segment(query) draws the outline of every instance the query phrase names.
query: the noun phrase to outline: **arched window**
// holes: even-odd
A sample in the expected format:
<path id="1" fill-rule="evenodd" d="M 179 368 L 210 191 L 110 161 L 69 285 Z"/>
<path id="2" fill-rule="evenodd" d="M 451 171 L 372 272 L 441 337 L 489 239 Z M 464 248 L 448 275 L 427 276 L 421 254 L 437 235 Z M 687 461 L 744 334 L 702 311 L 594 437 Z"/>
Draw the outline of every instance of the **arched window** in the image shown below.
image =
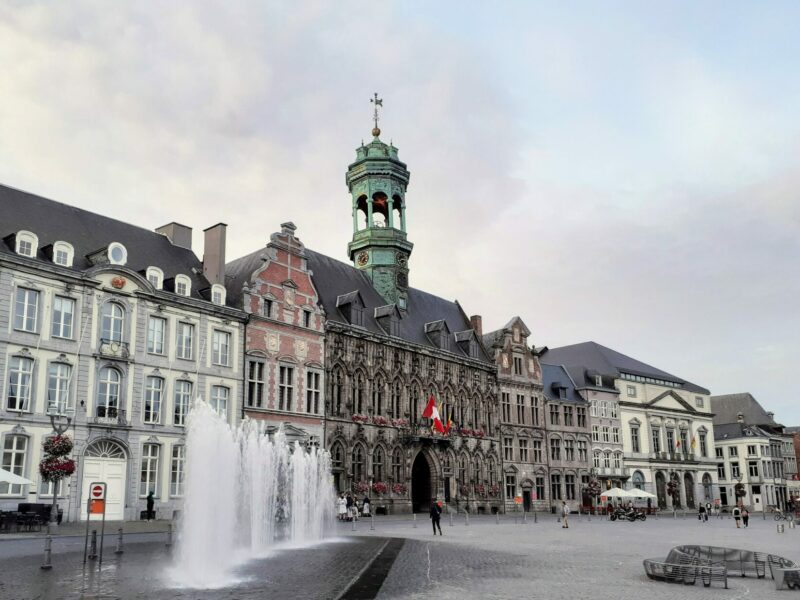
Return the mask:
<path id="1" fill-rule="evenodd" d="M 709 473 L 705 473 L 702 477 L 702 483 L 704 495 L 706 501 L 710 501 L 713 497 L 712 492 L 712 479 Z"/>
<path id="2" fill-rule="evenodd" d="M 57 241 L 53 246 L 53 254 L 52 259 L 54 263 L 62 266 L 71 267 L 73 264 L 74 250 L 71 244 L 61 241 Z"/>
<path id="3" fill-rule="evenodd" d="M 379 375 L 373 382 L 372 391 L 372 407 L 373 415 L 382 417 L 384 410 L 385 383 L 383 377 Z"/>
<path id="4" fill-rule="evenodd" d="M 481 404 L 479 400 L 473 398 L 472 407 L 472 426 L 476 429 L 481 427 L 482 421 L 480 416 L 481 414 Z"/>
<path id="5" fill-rule="evenodd" d="M 331 450 L 331 462 L 333 470 L 341 470 L 343 467 L 344 455 L 344 451 L 340 442 L 336 442 L 333 446 Z"/>
<path id="6" fill-rule="evenodd" d="M 409 397 L 410 423 L 417 423 L 421 418 L 421 412 L 419 408 L 419 401 L 421 394 L 420 387 L 416 384 L 414 384 L 411 389 L 411 393 Z"/>
<path id="7" fill-rule="evenodd" d="M 175 293 L 182 296 L 191 296 L 191 281 L 189 277 L 181 274 L 182 275 L 176 275 L 175 280 Z"/>
<path id="8" fill-rule="evenodd" d="M 601 453 L 598 449 L 593 452 L 593 465 L 596 469 L 601 467 Z"/>
<path id="9" fill-rule="evenodd" d="M 468 460 L 466 456 L 462 455 L 459 459 L 458 468 L 458 479 L 461 485 L 467 484 L 467 468 Z"/>
<path id="10" fill-rule="evenodd" d="M 146 269 L 146 275 L 147 279 L 155 289 L 159 289 L 159 290 L 163 288 L 163 271 L 159 268 L 151 266 Z"/>
<path id="11" fill-rule="evenodd" d="M 400 483 L 404 480 L 403 465 L 403 456 L 401 448 L 395 448 L 392 455 L 392 476 L 395 483 Z"/>
<path id="12" fill-rule="evenodd" d="M 353 413 L 358 414 L 363 414 L 364 408 L 364 386 L 365 386 L 363 374 L 359 371 L 354 374 L 353 382 L 352 397 Z"/>
<path id="13" fill-rule="evenodd" d="M 494 457 L 490 457 L 488 461 L 488 468 L 487 472 L 489 483 L 489 485 L 493 485 L 497 482 L 496 463 Z"/>
<path id="14" fill-rule="evenodd" d="M 384 453 L 382 448 L 379 446 L 373 450 L 372 470 L 373 481 L 383 481 L 384 477 Z"/>
<path id="15" fill-rule="evenodd" d="M 402 417 L 402 382 L 396 378 L 392 385 L 391 394 L 391 411 L 390 416 L 397 419 Z"/>
<path id="16" fill-rule="evenodd" d="M 635 489 L 644 490 L 645 482 L 644 475 L 638 470 L 633 473 L 632 478 L 632 484 Z"/>
<path id="17" fill-rule="evenodd" d="M 219 284 L 213 284 L 211 290 L 211 295 L 212 303 L 216 305 L 224 306 L 226 302 L 226 291 L 225 287 Z"/>
<path id="18" fill-rule="evenodd" d="M 361 444 L 357 444 L 354 448 L 352 454 L 352 465 L 353 481 L 357 483 L 365 480 L 365 468 L 364 461 L 365 453 Z"/>
<path id="19" fill-rule="evenodd" d="M 459 426 L 466 426 L 467 423 L 469 410 L 468 403 L 465 397 L 462 395 L 459 399 L 459 423 L 458 421 Z"/>
<path id="20" fill-rule="evenodd" d="M 473 479 L 476 484 L 480 483 L 482 479 L 482 462 L 480 458 L 476 456 L 473 462 Z"/>
<path id="21" fill-rule="evenodd" d="M 611 466 L 611 452 L 607 450 L 607 451 L 604 452 L 604 465 L 602 465 L 606 468 L 610 468 Z"/>
<path id="22" fill-rule="evenodd" d="M 16 249 L 16 253 L 23 256 L 34 258 L 38 251 L 38 236 L 30 231 L 20 231 L 15 235 Z"/>
<path id="23" fill-rule="evenodd" d="M 108 302 L 103 305 L 101 324 L 101 338 L 103 342 L 122 342 L 124 333 L 125 312 L 122 306 L 115 302 Z"/>
<path id="24" fill-rule="evenodd" d="M 336 367 L 333 371 L 331 379 L 331 387 L 332 409 L 334 415 L 341 416 L 344 396 L 344 377 L 340 367 Z"/>
<path id="25" fill-rule="evenodd" d="M 105 367 L 100 370 L 96 411 L 96 417 L 115 419 L 118 417 L 118 411 L 120 404 L 121 375 L 117 370 L 110 367 Z"/>

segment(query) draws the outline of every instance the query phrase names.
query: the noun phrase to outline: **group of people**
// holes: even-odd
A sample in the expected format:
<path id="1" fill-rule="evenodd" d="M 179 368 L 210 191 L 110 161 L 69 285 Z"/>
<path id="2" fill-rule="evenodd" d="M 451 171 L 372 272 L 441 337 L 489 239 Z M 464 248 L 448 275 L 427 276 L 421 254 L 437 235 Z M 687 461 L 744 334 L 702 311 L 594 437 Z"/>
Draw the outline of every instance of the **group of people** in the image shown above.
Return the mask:
<path id="1" fill-rule="evenodd" d="M 735 521 L 737 529 L 743 525 L 746 529 L 749 524 L 749 510 L 745 507 L 735 506 L 732 512 L 732 515 Z"/>
<path id="2" fill-rule="evenodd" d="M 338 519 L 342 521 L 357 521 L 360 514 L 368 518 L 371 514 L 370 499 L 366 495 L 360 503 L 356 497 L 348 493 L 346 494 L 342 493 L 337 500 L 337 509 Z"/>

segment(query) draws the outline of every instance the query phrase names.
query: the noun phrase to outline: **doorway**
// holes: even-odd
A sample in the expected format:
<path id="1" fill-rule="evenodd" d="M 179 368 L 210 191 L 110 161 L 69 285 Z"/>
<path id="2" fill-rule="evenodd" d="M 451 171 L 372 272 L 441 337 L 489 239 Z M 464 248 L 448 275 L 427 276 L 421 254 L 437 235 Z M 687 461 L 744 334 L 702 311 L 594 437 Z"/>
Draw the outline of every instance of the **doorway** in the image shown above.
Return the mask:
<path id="1" fill-rule="evenodd" d="M 431 498 L 431 474 L 428 462 L 423 452 L 419 452 L 416 457 L 412 467 L 412 476 L 411 480 L 412 496 L 412 511 L 415 513 L 428 511 Z"/>
<path id="2" fill-rule="evenodd" d="M 531 489 L 523 489 L 522 493 L 523 501 L 523 508 L 524 512 L 531 512 Z"/>
<path id="3" fill-rule="evenodd" d="M 86 502 L 89 496 L 89 487 L 92 482 L 103 482 L 107 483 L 106 498 L 106 520 L 123 520 L 125 503 L 124 497 L 127 469 L 127 462 L 125 450 L 116 442 L 109 440 L 100 440 L 90 445 L 84 455 L 83 466 L 80 520 L 86 520 Z M 102 515 L 92 515 L 90 520 L 97 520 L 102 519 Z"/>
<path id="4" fill-rule="evenodd" d="M 688 508 L 695 508 L 694 489 L 694 481 L 692 475 L 689 473 L 684 473 L 684 485 L 686 497 L 686 504 Z"/>
<path id="5" fill-rule="evenodd" d="M 661 510 L 666 508 L 666 483 L 665 476 L 661 471 L 657 472 L 655 477 L 657 497 L 658 506 Z"/>

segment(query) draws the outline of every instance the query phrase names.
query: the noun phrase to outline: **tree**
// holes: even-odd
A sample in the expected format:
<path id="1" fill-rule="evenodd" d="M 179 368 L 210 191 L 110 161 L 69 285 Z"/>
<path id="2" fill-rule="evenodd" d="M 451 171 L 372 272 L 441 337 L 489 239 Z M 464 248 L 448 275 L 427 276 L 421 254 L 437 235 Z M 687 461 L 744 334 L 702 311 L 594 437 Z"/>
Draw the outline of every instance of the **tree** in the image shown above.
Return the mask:
<path id="1" fill-rule="evenodd" d="M 677 475 L 673 473 L 666 487 L 667 494 L 671 497 L 672 503 L 674 508 L 677 508 L 680 502 L 680 485 L 679 480 Z"/>
<path id="2" fill-rule="evenodd" d="M 73 450 L 73 441 L 67 435 L 56 435 L 46 440 L 44 444 L 44 457 L 39 464 L 39 471 L 43 481 L 53 484 L 53 500 L 50 523 L 57 523 L 57 495 L 58 485 L 61 480 L 72 475 L 75 470 L 75 461 L 67 457 Z"/>

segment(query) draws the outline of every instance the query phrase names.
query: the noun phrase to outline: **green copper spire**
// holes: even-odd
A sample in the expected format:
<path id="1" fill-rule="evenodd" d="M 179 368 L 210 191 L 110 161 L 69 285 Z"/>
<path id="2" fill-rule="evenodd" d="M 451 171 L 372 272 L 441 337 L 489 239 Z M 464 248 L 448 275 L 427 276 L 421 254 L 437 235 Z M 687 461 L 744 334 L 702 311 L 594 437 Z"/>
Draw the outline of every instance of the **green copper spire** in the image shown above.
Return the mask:
<path id="1" fill-rule="evenodd" d="M 397 148 L 380 140 L 379 117 L 378 109 L 384 101 L 375 94 L 371 101 L 374 106 L 373 141 L 366 145 L 362 144 L 357 150 L 356 161 L 347 168 L 346 180 L 352 199 L 353 238 L 348 247 L 348 253 L 355 266 L 366 273 L 370 278 L 374 287 L 388 303 L 396 303 L 401 310 L 407 308 L 408 261 L 414 245 L 406 240 L 405 195 L 410 175 L 405 164 L 398 159 Z"/>

